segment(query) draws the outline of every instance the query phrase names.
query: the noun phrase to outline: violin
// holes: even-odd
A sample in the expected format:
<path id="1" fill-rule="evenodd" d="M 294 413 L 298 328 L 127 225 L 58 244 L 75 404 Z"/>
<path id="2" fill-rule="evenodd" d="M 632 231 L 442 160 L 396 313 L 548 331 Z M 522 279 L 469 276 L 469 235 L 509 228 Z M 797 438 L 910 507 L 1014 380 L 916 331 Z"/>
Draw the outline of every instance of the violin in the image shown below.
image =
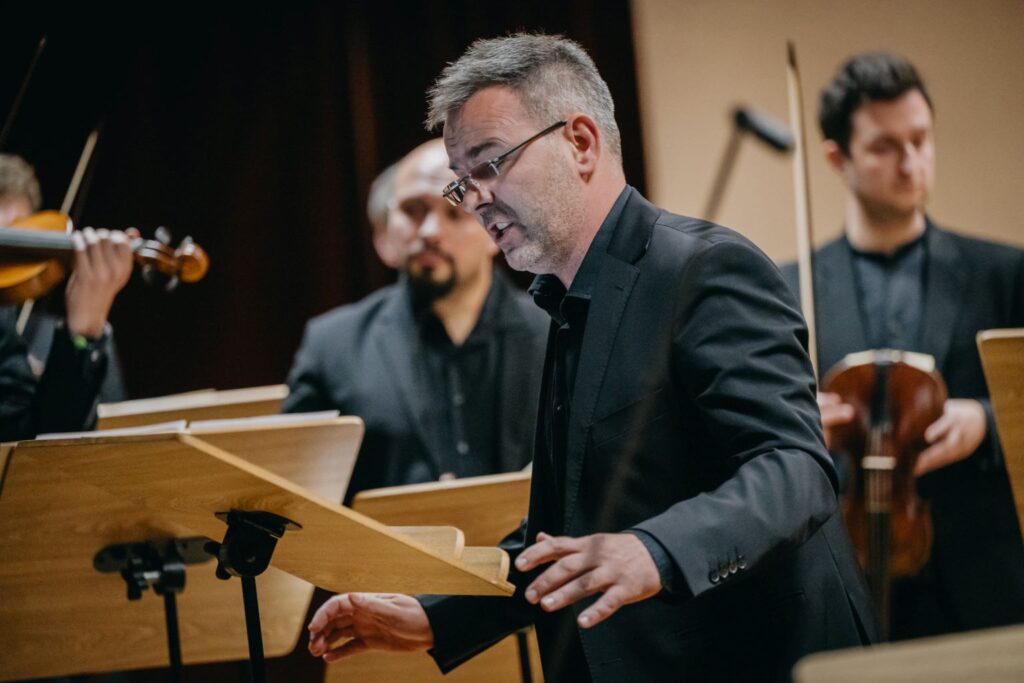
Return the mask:
<path id="1" fill-rule="evenodd" d="M 842 455 L 847 466 L 849 486 L 842 503 L 846 525 L 867 580 L 884 629 L 888 628 L 890 611 L 891 579 L 916 575 L 930 558 L 933 535 L 929 505 L 917 495 L 915 468 L 917 457 L 928 445 L 924 438 L 925 429 L 942 416 L 947 390 L 943 379 L 935 369 L 935 358 L 926 354 L 881 349 L 850 354 L 829 371 L 823 382 L 824 391 L 836 393 L 855 410 L 853 422 L 834 428 L 832 449 Z"/>
<path id="2" fill-rule="evenodd" d="M 821 384 L 822 391 L 836 393 L 856 411 L 852 423 L 833 428 L 836 442 L 831 448 L 845 455 L 850 484 L 841 501 L 848 531 L 869 584 L 883 632 L 883 639 L 887 639 L 890 620 L 890 591 L 892 578 L 917 575 L 930 557 L 933 532 L 929 505 L 918 497 L 914 471 L 918 455 L 927 447 L 923 432 L 942 415 L 948 391 L 932 357 L 925 354 L 880 349 L 851 354 L 827 372 Z M 794 179 L 801 306 L 809 330 L 808 352 L 815 373 L 818 377 L 812 240 L 802 92 L 794 44 L 787 44 L 787 76 L 791 120 L 795 129 Z"/>
<path id="3" fill-rule="evenodd" d="M 74 248 L 70 233 L 72 226 L 71 219 L 64 214 L 54 211 L 43 211 L 16 221 L 7 227 L 0 227 L 0 304 L 16 304 L 40 297 L 62 280 L 74 261 Z M 136 263 L 141 266 L 143 276 L 150 283 L 163 279 L 166 290 L 171 290 L 180 282 L 192 283 L 202 279 L 208 270 L 209 260 L 204 250 L 190 238 L 185 238 L 176 249 L 169 246 L 169 237 L 164 229 L 159 229 L 156 240 L 133 238 L 130 242 Z"/>

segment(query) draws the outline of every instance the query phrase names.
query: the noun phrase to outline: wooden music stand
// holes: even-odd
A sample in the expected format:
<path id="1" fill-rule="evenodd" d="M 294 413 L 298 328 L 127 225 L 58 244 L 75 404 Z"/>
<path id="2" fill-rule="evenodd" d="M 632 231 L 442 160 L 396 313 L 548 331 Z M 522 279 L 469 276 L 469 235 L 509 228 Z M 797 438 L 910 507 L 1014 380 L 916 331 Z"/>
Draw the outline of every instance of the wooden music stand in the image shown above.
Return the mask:
<path id="1" fill-rule="evenodd" d="M 125 585 L 117 575 L 101 574 L 92 569 L 93 555 L 112 544 L 161 539 L 200 537 L 222 539 L 220 564 L 243 572 L 245 568 L 225 557 L 226 549 L 244 550 L 244 532 L 225 539 L 226 524 L 213 515 L 237 510 L 232 529 L 251 526 L 247 512 L 282 515 L 302 528 L 286 531 L 273 552 L 273 565 L 260 579 L 268 653 L 283 654 L 294 648 L 312 590 L 301 578 L 334 590 L 509 594 L 506 554 L 492 549 L 466 550 L 458 531 L 392 530 L 339 506 L 362 429 L 359 419 L 336 418 L 316 426 L 271 426 L 254 435 L 243 429 L 124 436 L 21 442 L 8 452 L 0 498 L 0 636 L 7 647 L 0 663 L 0 679 L 156 666 L 167 662 L 159 603 L 152 599 L 130 604 L 124 597 Z M 198 662 L 245 658 L 241 605 L 237 587 L 212 579 L 214 563 L 189 567 L 187 589 L 181 594 L 182 648 L 184 661 Z M 293 431 L 317 429 L 325 441 L 351 448 L 343 457 L 328 447 L 303 449 L 314 437 Z M 225 449 L 255 443 L 251 462 Z M 311 463 L 295 476 L 296 462 L 308 457 Z M 280 475 L 286 470 L 302 481 L 295 483 Z M 53 657 L 54 642 L 60 642 L 61 657 Z M 287 616 L 278 615 L 282 601 L 288 604 Z"/>
<path id="2" fill-rule="evenodd" d="M 878 645 L 868 648 L 859 648 L 814 654 L 800 660 L 794 668 L 793 677 L 794 683 L 913 683 L 1004 683 L 1024 679 L 1024 625 Z"/>
<path id="3" fill-rule="evenodd" d="M 380 522 L 391 525 L 425 524 L 455 526 L 463 530 L 467 545 L 496 546 L 509 532 L 517 527 L 528 511 L 531 475 L 527 472 L 509 473 L 361 491 L 352 502 L 353 509 Z M 326 666 L 325 683 L 356 681 L 368 683 L 449 683 L 471 683 L 479 681 L 512 681 L 521 680 L 544 681 L 535 633 L 531 630 L 508 637 L 445 675 L 441 674 L 431 657 L 423 653 L 367 652 Z M 522 655 L 529 656 L 528 675 L 522 670 Z"/>
<path id="4" fill-rule="evenodd" d="M 977 342 L 990 395 L 1005 463 L 1015 501 L 1019 525 L 1024 529 L 1024 328 L 980 331 L 977 336 Z"/>
<path id="5" fill-rule="evenodd" d="M 181 420 L 194 421 L 280 414 L 282 401 L 289 393 L 286 385 L 267 386 L 221 391 L 208 389 L 154 398 L 133 400 L 99 405 L 97 409 L 97 429 L 101 430 L 125 428 Z"/>

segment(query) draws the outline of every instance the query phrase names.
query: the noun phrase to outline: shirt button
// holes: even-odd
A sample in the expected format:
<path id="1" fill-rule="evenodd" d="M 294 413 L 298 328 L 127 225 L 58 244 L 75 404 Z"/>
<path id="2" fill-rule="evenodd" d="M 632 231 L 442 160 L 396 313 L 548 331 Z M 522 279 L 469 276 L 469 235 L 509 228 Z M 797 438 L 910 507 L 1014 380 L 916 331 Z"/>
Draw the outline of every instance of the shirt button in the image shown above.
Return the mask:
<path id="1" fill-rule="evenodd" d="M 464 455 L 468 454 L 470 449 L 468 443 L 464 441 L 459 441 L 456 446 L 456 450 L 460 455 Z"/>
<path id="2" fill-rule="evenodd" d="M 558 403 L 555 407 L 555 412 L 560 414 L 563 410 L 563 405 Z"/>
<path id="3" fill-rule="evenodd" d="M 465 398 L 463 394 L 459 393 L 455 393 L 452 398 L 453 404 L 458 407 L 462 406 L 465 402 Z"/>

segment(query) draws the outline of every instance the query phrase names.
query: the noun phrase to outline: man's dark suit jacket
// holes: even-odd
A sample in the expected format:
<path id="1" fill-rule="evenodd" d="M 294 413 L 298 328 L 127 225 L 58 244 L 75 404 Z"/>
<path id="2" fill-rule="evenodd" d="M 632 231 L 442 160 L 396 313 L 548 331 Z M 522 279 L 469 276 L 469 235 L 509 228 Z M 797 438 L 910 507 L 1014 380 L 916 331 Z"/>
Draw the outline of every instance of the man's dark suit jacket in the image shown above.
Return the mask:
<path id="1" fill-rule="evenodd" d="M 806 652 L 861 644 L 874 636 L 874 621 L 860 574 L 837 517 L 834 468 L 824 447 L 802 317 L 777 268 L 747 240 L 725 228 L 660 211 L 632 189 L 600 265 L 583 338 L 569 424 L 565 489 L 553 492 L 550 456 L 541 437 L 537 439 L 529 519 L 503 543 L 514 557 L 540 531 L 561 528 L 571 537 L 640 528 L 661 543 L 685 578 L 689 595 L 661 596 L 625 606 L 603 624 L 577 631 L 593 681 L 786 681 L 791 665 Z M 512 570 L 515 598 L 421 597 L 436 637 L 432 653 L 443 670 L 450 669 L 520 624 L 535 621 L 547 677 L 553 678 L 561 628 L 575 629 L 574 619 L 590 599 L 551 615 L 535 609 L 521 598 L 531 578 Z M 565 503 L 561 522 L 549 517 L 559 496 Z"/>
<path id="2" fill-rule="evenodd" d="M 949 613 L 947 629 L 968 630 L 1024 621 L 1024 552 L 1008 480 L 1002 458 L 975 337 L 978 330 L 1024 326 L 1024 251 L 967 237 L 939 229 L 929 222 L 925 245 L 927 254 L 922 348 L 908 350 L 932 354 L 953 398 L 979 399 L 988 414 L 988 436 L 979 449 L 967 459 L 921 478 L 919 488 L 931 501 L 935 537 L 929 570 L 940 588 L 939 606 Z M 818 361 L 823 374 L 847 354 L 869 348 L 859 312 L 850 248 L 844 236 L 817 250 L 814 261 L 815 292 L 818 326 Z M 798 291 L 798 274 L 795 264 L 782 269 L 793 292 Z"/>
<path id="3" fill-rule="evenodd" d="M 430 403 L 444 400 L 441 387 L 427 386 L 419 364 L 416 325 L 408 286 L 401 282 L 378 291 L 356 303 L 335 309 L 309 321 L 287 381 L 291 391 L 282 408 L 287 413 L 338 409 L 343 415 L 354 415 L 364 419 L 366 431 L 345 499 L 364 489 L 434 481 L 441 475 L 439 455 L 424 434 L 424 415 Z M 502 472 L 521 469 L 530 463 L 548 317 L 535 307 L 530 299 L 496 270 L 490 295 L 499 297 L 494 324 L 501 346 L 497 402 L 500 425 L 499 456 Z"/>
<path id="4" fill-rule="evenodd" d="M 79 431 L 91 428 L 95 415 L 94 409 L 107 364 L 105 350 L 76 349 L 66 329 L 60 325 L 53 330 L 53 340 L 42 377 L 37 379 L 33 373 L 27 359 L 28 350 L 25 341 L 16 331 L 16 310 L 11 307 L 0 307 L 0 442 L 34 438 L 38 433 Z"/>

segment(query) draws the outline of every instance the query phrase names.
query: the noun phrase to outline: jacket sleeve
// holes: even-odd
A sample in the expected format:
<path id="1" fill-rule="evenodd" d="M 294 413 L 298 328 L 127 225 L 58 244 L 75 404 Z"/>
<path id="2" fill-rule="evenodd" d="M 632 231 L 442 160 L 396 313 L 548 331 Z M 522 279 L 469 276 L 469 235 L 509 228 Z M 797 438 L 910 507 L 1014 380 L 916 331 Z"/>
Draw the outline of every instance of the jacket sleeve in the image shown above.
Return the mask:
<path id="1" fill-rule="evenodd" d="M 324 373 L 318 352 L 317 329 L 312 321 L 306 327 L 300 347 L 297 352 L 287 378 L 289 393 L 282 405 L 282 413 L 312 412 L 333 409 L 324 388 Z"/>
<path id="2" fill-rule="evenodd" d="M 444 674 L 491 646 L 511 633 L 532 623 L 536 609 L 524 600 L 522 593 L 539 572 L 521 573 L 514 568 L 515 559 L 525 546 L 527 524 L 524 519 L 519 528 L 498 544 L 510 554 L 509 580 L 516 586 L 514 597 L 444 596 L 416 596 L 426 613 L 434 635 L 434 646 L 429 652 Z"/>
<path id="3" fill-rule="evenodd" d="M 13 314 L 5 310 L 1 321 L 0 338 L 0 440 L 32 439 L 39 433 L 79 431 L 92 428 L 95 418 L 95 409 L 99 388 L 103 380 L 107 364 L 106 345 L 102 343 L 94 348 L 79 349 L 74 346 L 66 328 L 63 324 L 57 326 L 43 376 L 37 380 L 28 363 L 26 343 L 15 330 Z"/>
<path id="4" fill-rule="evenodd" d="M 675 504 L 662 513 L 635 526 L 656 538 L 673 558 L 694 596 L 720 585 L 723 565 L 753 568 L 781 550 L 799 545 L 832 515 L 836 508 L 836 471 L 824 447 L 812 370 L 806 350 L 806 329 L 794 299 L 776 267 L 754 247 L 739 242 L 723 241 L 704 248 L 688 265 L 678 285 L 672 365 L 673 380 L 700 415 L 710 439 L 716 444 L 715 463 L 732 473 L 718 488 Z"/>

